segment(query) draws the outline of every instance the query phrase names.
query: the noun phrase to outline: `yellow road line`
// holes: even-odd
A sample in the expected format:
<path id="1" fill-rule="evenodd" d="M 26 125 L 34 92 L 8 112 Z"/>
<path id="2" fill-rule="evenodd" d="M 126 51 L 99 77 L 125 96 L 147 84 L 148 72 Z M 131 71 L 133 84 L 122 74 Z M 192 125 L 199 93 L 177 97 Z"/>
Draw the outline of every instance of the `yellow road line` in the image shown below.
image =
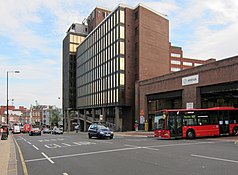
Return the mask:
<path id="1" fill-rule="evenodd" d="M 12 136 L 13 139 L 18 149 L 18 150 L 22 164 L 23 172 L 24 175 L 28 175 L 28 173 L 24 158 L 20 148 L 14 137 Z"/>

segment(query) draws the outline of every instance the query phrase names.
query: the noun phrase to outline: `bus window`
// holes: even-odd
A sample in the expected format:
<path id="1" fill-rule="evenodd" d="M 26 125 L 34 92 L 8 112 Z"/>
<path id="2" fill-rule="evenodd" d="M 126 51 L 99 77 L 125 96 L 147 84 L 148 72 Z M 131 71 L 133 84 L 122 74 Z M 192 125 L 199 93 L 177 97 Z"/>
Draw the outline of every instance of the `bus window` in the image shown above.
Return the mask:
<path id="1" fill-rule="evenodd" d="M 216 124 L 217 126 L 218 122 L 218 118 L 217 111 L 208 111 L 210 119 L 210 124 Z"/>
<path id="2" fill-rule="evenodd" d="M 195 115 L 187 115 L 183 116 L 183 125 L 186 126 L 192 126 L 197 125 L 197 120 Z"/>
<path id="3" fill-rule="evenodd" d="M 154 128 L 160 130 L 164 130 L 165 128 L 165 123 L 166 115 L 161 113 L 159 113 L 161 114 L 157 113 L 154 120 Z"/>
<path id="4" fill-rule="evenodd" d="M 201 125 L 208 125 L 209 123 L 209 117 L 207 116 L 197 116 L 198 118 L 198 124 Z"/>
<path id="5" fill-rule="evenodd" d="M 230 111 L 229 116 L 230 114 L 230 123 L 233 124 L 237 124 L 238 122 L 238 111 Z"/>

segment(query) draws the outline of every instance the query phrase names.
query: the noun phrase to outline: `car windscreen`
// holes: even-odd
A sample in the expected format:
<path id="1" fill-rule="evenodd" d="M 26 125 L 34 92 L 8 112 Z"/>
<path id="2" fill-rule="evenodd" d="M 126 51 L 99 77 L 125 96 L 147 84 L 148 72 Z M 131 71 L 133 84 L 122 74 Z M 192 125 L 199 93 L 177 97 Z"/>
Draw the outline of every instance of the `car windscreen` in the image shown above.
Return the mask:
<path id="1" fill-rule="evenodd" d="M 38 128 L 32 128 L 32 130 L 41 130 Z"/>
<path id="2" fill-rule="evenodd" d="M 104 126 L 98 125 L 98 129 L 104 131 L 106 131 L 110 129 Z"/>

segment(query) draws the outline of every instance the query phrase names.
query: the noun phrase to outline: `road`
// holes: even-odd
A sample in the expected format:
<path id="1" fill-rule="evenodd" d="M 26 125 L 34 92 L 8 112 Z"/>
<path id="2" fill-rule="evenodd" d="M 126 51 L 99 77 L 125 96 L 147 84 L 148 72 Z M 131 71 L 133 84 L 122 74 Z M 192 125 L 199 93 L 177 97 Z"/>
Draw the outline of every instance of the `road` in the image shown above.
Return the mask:
<path id="1" fill-rule="evenodd" d="M 20 148 L 25 161 L 25 164 L 29 175 L 74 175 L 78 174 L 87 175 L 143 175 L 147 174 L 154 175 L 168 175 L 172 174 L 181 175 L 187 174 L 202 175 L 226 175 L 224 174 L 234 175 L 238 175 L 238 144 L 233 140 L 238 140 L 238 137 L 205 138 L 192 140 L 178 139 L 180 140 L 158 140 L 151 138 L 116 136 L 113 140 L 95 139 L 88 139 L 86 133 L 70 134 L 61 135 L 50 135 L 45 134 L 41 136 L 30 136 L 26 134 L 13 135 Z M 19 155 L 16 155 L 19 163 L 20 161 Z M 18 172 L 19 175 L 24 173 Z M 18 168 L 21 172 L 22 168 Z M 22 164 L 18 163 L 19 167 Z"/>

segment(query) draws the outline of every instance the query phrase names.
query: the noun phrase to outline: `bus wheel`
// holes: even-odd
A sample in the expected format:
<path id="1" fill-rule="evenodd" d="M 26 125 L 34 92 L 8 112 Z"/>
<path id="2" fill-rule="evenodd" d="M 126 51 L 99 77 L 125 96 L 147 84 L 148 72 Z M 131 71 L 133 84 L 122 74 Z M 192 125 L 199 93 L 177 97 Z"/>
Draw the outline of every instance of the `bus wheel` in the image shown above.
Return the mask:
<path id="1" fill-rule="evenodd" d="M 195 132 L 192 130 L 188 130 L 186 134 L 187 139 L 194 139 L 195 137 Z"/>
<path id="2" fill-rule="evenodd" d="M 238 127 L 234 127 L 233 130 L 233 134 L 234 136 L 238 136 Z"/>

